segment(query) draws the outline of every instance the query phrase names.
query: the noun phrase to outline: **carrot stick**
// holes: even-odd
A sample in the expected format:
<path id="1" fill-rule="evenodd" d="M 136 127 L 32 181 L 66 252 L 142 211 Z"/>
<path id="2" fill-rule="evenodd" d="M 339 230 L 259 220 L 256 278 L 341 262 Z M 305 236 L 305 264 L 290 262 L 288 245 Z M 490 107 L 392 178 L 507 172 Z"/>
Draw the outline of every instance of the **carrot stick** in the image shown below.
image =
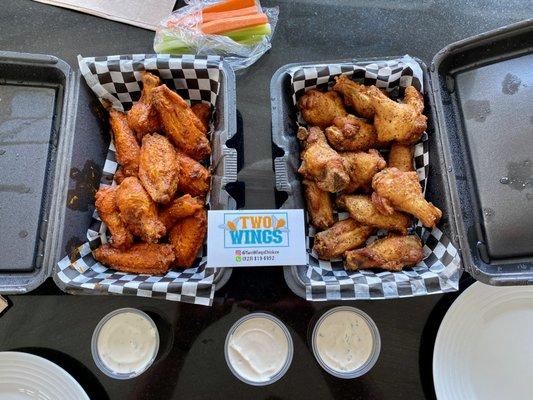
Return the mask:
<path id="1" fill-rule="evenodd" d="M 207 13 L 203 12 L 202 19 L 204 24 L 205 23 L 216 20 L 229 18 L 247 15 L 256 14 L 258 13 L 258 9 L 256 5 L 240 9 L 221 12 L 211 12 Z"/>
<path id="2" fill-rule="evenodd" d="M 258 14 L 248 15 L 237 17 L 217 20 L 209 22 L 202 24 L 201 29 L 205 34 L 217 34 L 225 32 L 244 28 L 262 24 L 268 23 L 268 19 L 266 15 L 262 13 Z"/>
<path id="3" fill-rule="evenodd" d="M 203 13 L 220 12 L 230 11 L 253 6 L 257 6 L 255 0 L 226 0 L 219 3 L 214 4 L 210 6 L 203 8 Z"/>

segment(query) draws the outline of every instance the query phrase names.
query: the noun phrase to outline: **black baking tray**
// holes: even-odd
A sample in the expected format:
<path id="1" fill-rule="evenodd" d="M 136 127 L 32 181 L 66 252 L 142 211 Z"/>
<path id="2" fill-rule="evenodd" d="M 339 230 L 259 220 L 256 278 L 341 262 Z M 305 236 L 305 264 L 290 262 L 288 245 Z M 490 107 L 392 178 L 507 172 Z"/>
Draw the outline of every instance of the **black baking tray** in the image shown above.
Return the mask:
<path id="1" fill-rule="evenodd" d="M 493 285 L 522 285 L 533 284 L 533 20 L 527 20 L 446 46 L 436 55 L 431 66 L 439 128 L 449 140 L 451 159 L 447 161 L 452 165 L 456 183 L 455 214 L 462 233 L 460 238 L 465 269 L 478 280 Z"/>
<path id="2" fill-rule="evenodd" d="M 1 51 L 0 56 L 0 140 L 0 166 L 4 172 L 0 181 L 0 294 L 24 293 L 34 289 L 53 273 L 57 262 L 87 240 L 86 233 L 94 213 L 94 195 L 98 187 L 110 140 L 107 112 L 87 85 L 80 72 L 71 68 L 67 63 L 53 56 Z M 235 80 L 233 72 L 229 69 L 222 73 L 215 129 L 227 131 L 228 137 L 236 137 Z M 224 184 L 235 186 L 228 201 L 236 207 L 244 203 L 244 190 L 224 176 Z M 215 289 L 219 289 L 230 279 L 231 267 L 216 270 L 214 279 Z M 5 124 L 17 122 L 22 126 L 14 138 L 5 128 Z M 7 111 L 4 103 L 16 96 L 24 98 Z M 233 173 L 236 179 L 238 166 L 236 161 Z M 69 290 L 56 280 L 61 289 Z M 34 126 L 36 120 L 41 124 Z"/>
<path id="3" fill-rule="evenodd" d="M 437 53 L 429 69 L 420 62 L 424 75 L 425 99 L 427 107 L 430 165 L 426 198 L 443 210 L 444 218 L 441 230 L 460 246 L 463 268 L 478 280 L 491 285 L 524 285 L 533 283 L 533 177 L 531 171 L 533 160 L 533 53 L 533 20 L 528 20 L 452 44 Z M 273 167 L 276 172 L 276 206 L 284 208 L 304 208 L 302 189 L 297 172 L 300 162 L 298 141 L 295 137 L 296 127 L 296 110 L 291 100 L 289 69 L 307 65 L 384 60 L 388 57 L 290 64 L 281 67 L 271 79 L 273 151 Z M 286 265 L 284 272 L 287 283 L 296 294 L 305 298 L 306 268 Z M 502 75 L 493 80 L 488 77 L 493 69 Z M 278 171 L 287 175 L 280 176 Z"/>

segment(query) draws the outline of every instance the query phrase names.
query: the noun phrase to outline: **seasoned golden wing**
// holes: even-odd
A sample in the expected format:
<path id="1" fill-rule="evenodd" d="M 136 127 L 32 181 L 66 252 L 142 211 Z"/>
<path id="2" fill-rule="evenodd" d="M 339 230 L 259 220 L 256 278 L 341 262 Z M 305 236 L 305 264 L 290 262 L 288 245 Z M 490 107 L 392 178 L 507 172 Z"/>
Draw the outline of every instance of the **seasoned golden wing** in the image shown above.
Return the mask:
<path id="1" fill-rule="evenodd" d="M 394 141 L 406 144 L 412 144 L 419 140 L 427 125 L 427 117 L 422 114 L 424 106 L 422 95 L 412 86 L 408 86 L 405 91 L 404 102 L 400 103 L 394 101 L 382 94 L 373 97 L 373 103 L 375 111 L 374 125 L 378 135 L 378 140 L 382 142 L 387 142 Z"/>
<path id="2" fill-rule="evenodd" d="M 338 94 L 334 91 L 322 92 L 315 90 L 309 90 L 301 97 L 298 104 L 302 116 L 309 126 L 317 126 L 323 129 L 331 125 L 335 117 L 341 117 L 347 115 L 347 113 L 343 105 L 342 100 Z"/>
<path id="3" fill-rule="evenodd" d="M 315 235 L 313 249 L 319 258 L 328 260 L 340 257 L 347 251 L 357 248 L 365 244 L 367 239 L 376 232 L 376 228 L 359 224 L 354 219 L 349 218 L 336 223 L 330 228 Z"/>
<path id="4" fill-rule="evenodd" d="M 347 210 L 352 218 L 361 224 L 372 226 L 382 229 L 391 230 L 405 235 L 410 225 L 410 218 L 406 215 L 399 212 L 394 212 L 389 215 L 382 214 L 373 203 L 370 196 L 365 195 L 343 195 L 337 198 L 337 205 L 342 208 Z"/>
<path id="5" fill-rule="evenodd" d="M 168 233 L 178 220 L 195 214 L 198 210 L 202 209 L 204 205 L 202 200 L 198 198 L 193 198 L 188 194 L 186 194 L 176 199 L 167 207 L 159 212 L 159 218 L 165 226 Z"/>
<path id="6" fill-rule="evenodd" d="M 127 227 L 134 235 L 139 236 L 144 242 L 155 242 L 167 233 L 164 225 L 158 218 L 156 205 L 145 190 L 137 177 L 126 177 L 118 187 L 116 191 L 116 198 L 121 218 Z"/>
<path id="7" fill-rule="evenodd" d="M 387 168 L 374 176 L 372 186 L 375 192 L 373 193 L 372 200 L 381 213 L 394 213 L 394 210 L 405 212 L 413 215 L 419 219 L 425 227 L 434 228 L 442 216 L 441 210 L 436 207 L 431 203 L 425 200 L 422 191 L 416 172 L 403 172 L 395 168 Z"/>
<path id="8" fill-rule="evenodd" d="M 345 268 L 349 270 L 356 270 L 372 268 L 378 268 L 391 271 L 399 271 L 408 266 L 414 266 L 424 259 L 423 247 L 419 238 L 413 234 L 408 236 L 390 236 L 386 238 L 377 240 L 366 247 L 361 249 L 346 252 L 346 257 Z"/>
<path id="9" fill-rule="evenodd" d="M 341 75 L 335 78 L 336 83 L 333 87 L 333 90 L 342 94 L 345 104 L 352 107 L 360 116 L 369 119 L 373 119 L 375 112 L 372 100 L 374 96 L 381 94 L 385 96 L 375 85 L 367 86 L 355 82 L 345 75 Z"/>
<path id="10" fill-rule="evenodd" d="M 318 187 L 314 181 L 304 180 L 303 183 L 305 196 L 307 207 L 307 211 L 309 215 L 311 224 L 321 230 L 328 228 L 334 224 L 333 209 L 333 204 L 330 193 L 322 190 Z"/>
<path id="11" fill-rule="evenodd" d="M 154 89 L 161 84 L 159 77 L 156 76 L 148 72 L 144 71 L 142 74 L 141 79 L 143 86 L 140 99 L 132 107 L 127 116 L 128 123 L 132 130 L 136 133 L 139 140 L 140 141 L 144 135 L 154 133 L 160 131 L 160 121 L 152 100 Z"/>
<path id="12" fill-rule="evenodd" d="M 192 112 L 196 115 L 201 122 L 204 127 L 206 132 L 208 131 L 209 127 L 209 123 L 211 116 L 211 107 L 209 104 L 203 103 L 198 103 L 191 106 L 191 108 Z"/>
<path id="13" fill-rule="evenodd" d="M 116 160 L 122 165 L 123 171 L 126 176 L 136 176 L 138 172 L 139 163 L 140 147 L 135 137 L 134 133 L 129 126 L 127 120 L 126 115 L 122 112 L 112 109 L 109 114 L 109 119 L 113 135 L 116 152 Z"/>
<path id="14" fill-rule="evenodd" d="M 178 184 L 178 190 L 181 192 L 190 194 L 192 196 L 200 196 L 205 197 L 210 189 L 211 174 L 203 165 L 182 153 L 177 151 L 177 159 L 180 166 L 180 172 Z"/>
<path id="15" fill-rule="evenodd" d="M 179 169 L 180 165 L 177 159 L 177 154 L 173 146 L 166 137 L 158 134 L 152 134 L 143 136 L 141 151 L 138 176 L 141 182 L 148 193 L 155 202 L 166 204 L 173 198 L 178 186 Z"/>
<path id="16" fill-rule="evenodd" d="M 167 272 L 169 268 L 175 260 L 175 255 L 172 246 L 167 244 L 140 243 L 134 245 L 127 250 L 122 250 L 116 249 L 107 244 L 102 245 L 93 252 L 95 258 L 101 263 L 120 271 L 133 273 L 146 274 L 163 274 Z"/>
<path id="17" fill-rule="evenodd" d="M 370 149 L 368 153 L 364 152 L 348 152 L 340 153 L 346 162 L 348 173 L 350 177 L 350 182 L 343 192 L 348 194 L 360 190 L 367 192 L 371 190 L 372 179 L 375 174 L 386 167 L 386 162 L 378 151 L 374 149 Z"/>
<path id="18" fill-rule="evenodd" d="M 210 145 L 206 135 L 207 131 L 203 124 L 193 112 L 187 103 L 176 93 L 172 91 L 164 84 L 154 89 L 153 100 L 165 132 L 178 148 L 189 156 L 196 160 L 202 160 L 208 157 L 211 153 Z"/>
<path id="19" fill-rule="evenodd" d="M 381 148 L 386 146 L 386 144 L 380 143 L 377 138 L 377 133 L 374 126 L 362 119 L 352 115 L 348 115 L 344 117 L 338 117 L 334 119 L 334 125 L 325 129 L 325 133 L 329 143 L 335 149 L 339 151 L 365 151 L 371 148 Z"/>
<path id="20" fill-rule="evenodd" d="M 347 186 L 350 180 L 345 167 L 343 158 L 334 150 L 328 144 L 325 136 L 321 129 L 317 127 L 311 127 L 310 129 L 300 128 L 298 132 L 298 138 L 304 142 L 304 149 L 301 154 L 302 162 L 298 172 L 308 179 L 315 181 L 320 189 L 333 193 L 341 191 Z"/>
<path id="21" fill-rule="evenodd" d="M 398 143 L 393 143 L 390 150 L 388 161 L 388 167 L 394 167 L 404 172 L 414 171 L 413 163 L 414 145 L 405 145 Z"/>
<path id="22" fill-rule="evenodd" d="M 169 240 L 173 247 L 176 258 L 175 266 L 182 268 L 187 268 L 191 267 L 195 260 L 199 251 L 203 245 L 207 230 L 207 211 L 204 209 L 198 211 L 192 216 L 179 220 L 170 231 Z"/>
<path id="23" fill-rule="evenodd" d="M 131 247 L 133 240 L 133 236 L 127 229 L 120 217 L 119 211 L 116 200 L 116 187 L 106 186 L 102 186 L 97 192 L 95 196 L 95 206 L 102 221 L 106 224 L 112 235 L 111 244 L 114 248 L 125 249 Z"/>

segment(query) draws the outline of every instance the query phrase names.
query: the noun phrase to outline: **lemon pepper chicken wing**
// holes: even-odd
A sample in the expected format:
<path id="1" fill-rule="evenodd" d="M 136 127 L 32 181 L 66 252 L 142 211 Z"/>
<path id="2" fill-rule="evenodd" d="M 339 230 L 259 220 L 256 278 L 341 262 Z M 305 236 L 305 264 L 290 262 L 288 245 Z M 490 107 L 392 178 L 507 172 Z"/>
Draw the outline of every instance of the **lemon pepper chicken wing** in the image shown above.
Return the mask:
<path id="1" fill-rule="evenodd" d="M 120 217 L 119 211 L 116 200 L 116 187 L 104 186 L 97 191 L 95 198 L 95 206 L 102 221 L 106 224 L 112 235 L 112 240 L 111 245 L 116 248 L 123 249 L 129 248 L 133 242 L 133 236 L 127 229 Z"/>
<path id="2" fill-rule="evenodd" d="M 342 100 L 336 92 L 330 91 L 325 93 L 317 90 L 309 90 L 299 100 L 298 105 L 302 116 L 309 126 L 317 126 L 324 129 L 332 124 L 335 117 L 341 117 L 347 115 L 347 113 L 343 105 Z"/>
<path id="3" fill-rule="evenodd" d="M 365 120 L 351 115 L 346 115 L 348 116 L 335 118 L 333 122 L 334 125 L 326 128 L 325 133 L 329 143 L 335 149 L 339 151 L 364 151 L 373 148 L 381 148 L 386 146 L 386 144 L 380 143 L 377 138 L 377 133 L 373 125 L 369 123 Z"/>
<path id="4" fill-rule="evenodd" d="M 346 252 L 346 257 L 345 268 L 349 270 L 356 270 L 372 268 L 379 268 L 391 271 L 399 271 L 408 266 L 414 266 L 424 259 L 423 247 L 419 238 L 413 234 L 408 236 L 391 236 L 381 239 L 375 241 L 366 247 L 361 249 Z"/>
<path id="5" fill-rule="evenodd" d="M 393 143 L 390 150 L 388 161 L 388 167 L 393 167 L 397 168 L 401 171 L 405 172 L 414 171 L 413 163 L 414 145 L 405 145 L 398 143 Z"/>
<path id="6" fill-rule="evenodd" d="M 138 172 L 139 164 L 140 147 L 134 134 L 128 124 L 126 116 L 123 112 L 112 109 L 109 114 L 109 119 L 113 135 L 116 152 L 116 158 L 119 164 L 121 164 L 125 176 L 136 176 Z"/>
<path id="7" fill-rule="evenodd" d="M 374 124 L 380 141 L 385 142 L 395 141 L 406 144 L 412 144 L 419 140 L 427 125 L 427 117 L 422 114 L 424 106 L 422 95 L 412 86 L 405 88 L 405 94 L 403 103 L 399 103 L 390 99 L 381 93 L 373 97 L 373 102 L 375 113 Z"/>
<path id="8" fill-rule="evenodd" d="M 350 218 L 335 223 L 331 228 L 330 228 L 315 235 L 313 249 L 319 258 L 328 260 L 340 257 L 347 251 L 362 246 L 371 235 L 375 233 L 376 228 L 363 225 Z"/>
<path id="9" fill-rule="evenodd" d="M 304 149 L 301 154 L 302 162 L 298 172 L 308 179 L 314 180 L 320 189 L 333 193 L 341 191 L 348 185 L 350 180 L 348 176 L 343 158 L 334 150 L 330 147 L 322 130 L 317 127 L 312 127 L 308 130 L 304 128 L 300 128 L 298 132 L 298 138 L 304 142 Z"/>
<path id="10" fill-rule="evenodd" d="M 200 196 L 205 197 L 209 190 L 210 186 L 211 174 L 203 165 L 191 158 L 181 152 L 177 152 L 177 159 L 180 166 L 180 171 L 178 183 L 178 190 L 181 192 L 190 194 L 192 196 Z"/>
<path id="11" fill-rule="evenodd" d="M 206 158 L 211 154 L 211 150 L 207 135 L 207 130 L 185 101 L 176 93 L 172 91 L 164 84 L 154 89 L 153 100 L 165 132 L 178 148 L 189 156 L 196 160 L 202 160 Z"/>
<path id="12" fill-rule="evenodd" d="M 120 211 L 120 215 L 127 228 L 135 235 L 140 237 L 144 242 L 155 242 L 167 233 L 164 225 L 158 218 L 156 205 L 136 177 L 126 177 L 117 188 L 116 193 L 117 204 Z"/>
<path id="13" fill-rule="evenodd" d="M 405 214 L 398 212 L 394 212 L 389 215 L 382 214 L 379 210 L 373 203 L 369 195 L 343 195 L 337 198 L 337 205 L 342 208 L 347 210 L 352 218 L 361 224 L 372 226 L 382 229 L 391 230 L 403 234 L 407 234 L 407 231 L 410 225 L 410 218 Z"/>
<path id="14" fill-rule="evenodd" d="M 152 100 L 154 89 L 161 84 L 159 77 L 156 76 L 148 72 L 144 71 L 142 74 L 141 79 L 143 87 L 140 99 L 132 107 L 127 116 L 128 123 L 132 130 L 137 134 L 137 137 L 140 141 L 144 135 L 153 133 L 160 130 L 160 121 Z"/>
<path id="15" fill-rule="evenodd" d="M 169 236 L 169 240 L 173 247 L 176 258 L 175 266 L 182 268 L 187 268 L 191 267 L 195 260 L 199 251 L 203 244 L 207 230 L 207 214 L 205 208 L 197 211 L 194 215 L 185 218 L 178 221 L 171 230 Z"/>
<path id="16" fill-rule="evenodd" d="M 186 194 L 174 200 L 169 206 L 162 210 L 159 214 L 159 218 L 164 225 L 168 231 L 175 225 L 178 220 L 192 215 L 196 213 L 199 210 L 203 208 L 203 201 L 197 198 L 193 198 L 190 194 Z"/>
<path id="17" fill-rule="evenodd" d="M 394 213 L 394 210 L 405 212 L 413 215 L 419 219 L 425 227 L 434 228 L 442 216 L 441 210 L 436 207 L 431 203 L 425 200 L 422 191 L 416 172 L 403 172 L 395 168 L 387 168 L 374 176 L 372 183 L 374 191 L 372 200 L 382 213 Z"/>
<path id="18" fill-rule="evenodd" d="M 378 151 L 374 149 L 372 149 L 367 152 L 348 152 L 340 153 L 346 162 L 348 173 L 350 177 L 350 182 L 344 190 L 344 193 L 352 193 L 358 190 L 362 190 L 366 192 L 370 191 L 373 176 L 378 172 L 386 167 L 386 162 Z"/>
<path id="19" fill-rule="evenodd" d="M 333 204 L 330 193 L 322 190 L 318 187 L 314 181 L 304 180 L 303 183 L 306 202 L 311 224 L 319 229 L 326 229 L 334 224 L 333 209 Z"/>
<path id="20" fill-rule="evenodd" d="M 178 186 L 179 166 L 176 152 L 173 146 L 166 137 L 158 134 L 145 135 L 142 140 L 138 177 L 148 193 L 155 202 L 166 204 L 173 198 Z"/>
<path id="21" fill-rule="evenodd" d="M 201 122 L 207 132 L 209 127 L 209 123 L 211 115 L 211 107 L 209 104 L 203 103 L 198 103 L 191 106 L 191 108 L 192 112 L 196 115 Z"/>
<path id="22" fill-rule="evenodd" d="M 167 272 L 169 268 L 175 260 L 175 255 L 172 246 L 167 244 L 140 243 L 134 245 L 126 250 L 115 249 L 106 243 L 92 252 L 96 259 L 101 263 L 120 271 L 133 273 L 148 274 L 163 274 Z"/>
<path id="23" fill-rule="evenodd" d="M 343 95 L 345 104 L 352 107 L 360 116 L 371 120 L 374 116 L 375 112 L 373 101 L 373 97 L 380 94 L 387 96 L 375 86 L 367 86 L 353 81 L 345 75 L 341 75 L 335 78 L 336 83 L 333 87 L 333 90 Z"/>

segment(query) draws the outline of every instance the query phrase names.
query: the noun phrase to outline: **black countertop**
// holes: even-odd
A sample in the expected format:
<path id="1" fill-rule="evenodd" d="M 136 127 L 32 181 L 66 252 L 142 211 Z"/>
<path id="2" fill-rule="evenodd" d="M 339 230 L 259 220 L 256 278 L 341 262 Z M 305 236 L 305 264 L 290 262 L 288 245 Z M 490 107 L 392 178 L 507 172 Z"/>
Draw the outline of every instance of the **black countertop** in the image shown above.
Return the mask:
<path id="1" fill-rule="evenodd" d="M 309 303 L 295 296 L 284 283 L 282 268 L 235 269 L 228 284 L 218 292 L 212 308 L 152 299 L 114 296 L 70 296 L 62 294 L 49 279 L 39 290 L 23 296 L 10 296 L 11 307 L 0 319 L 0 350 L 22 350 L 46 357 L 62 366 L 76 378 L 92 399 L 227 399 L 410 399 L 433 398 L 431 363 L 434 339 L 441 319 L 458 293 L 397 300 L 344 302 L 362 309 L 374 319 L 381 333 L 382 349 L 378 362 L 368 374 L 355 380 L 342 380 L 330 376 L 317 365 L 309 348 L 308 331 L 321 311 L 339 303 Z M 280 18 L 271 51 L 246 71 L 237 75 L 237 107 L 243 121 L 245 162 L 239 176 L 246 184 L 246 208 L 273 208 L 274 202 L 271 155 L 269 82 L 275 70 L 286 63 L 362 57 L 410 54 L 430 63 L 434 54 L 448 43 L 530 17 L 533 13 L 533 2 L 512 1 L 371 0 L 264 1 L 264 5 L 280 5 Z M 25 0 L 3 1 L 0 16 L 0 49 L 56 55 L 75 67 L 78 53 L 86 56 L 152 52 L 153 32 L 79 13 Z M 275 384 L 264 387 L 248 386 L 235 379 L 225 364 L 223 349 L 225 336 L 232 323 L 250 310 L 270 311 L 286 323 L 293 336 L 295 349 L 294 360 L 287 374 Z M 105 314 L 119 307 L 137 307 L 151 314 L 158 325 L 162 340 L 160 353 L 155 364 L 140 377 L 127 381 L 112 380 L 99 371 L 93 362 L 90 351 L 90 339 L 95 325 Z M 472 281 L 465 276 L 460 288 L 468 286 Z"/>

